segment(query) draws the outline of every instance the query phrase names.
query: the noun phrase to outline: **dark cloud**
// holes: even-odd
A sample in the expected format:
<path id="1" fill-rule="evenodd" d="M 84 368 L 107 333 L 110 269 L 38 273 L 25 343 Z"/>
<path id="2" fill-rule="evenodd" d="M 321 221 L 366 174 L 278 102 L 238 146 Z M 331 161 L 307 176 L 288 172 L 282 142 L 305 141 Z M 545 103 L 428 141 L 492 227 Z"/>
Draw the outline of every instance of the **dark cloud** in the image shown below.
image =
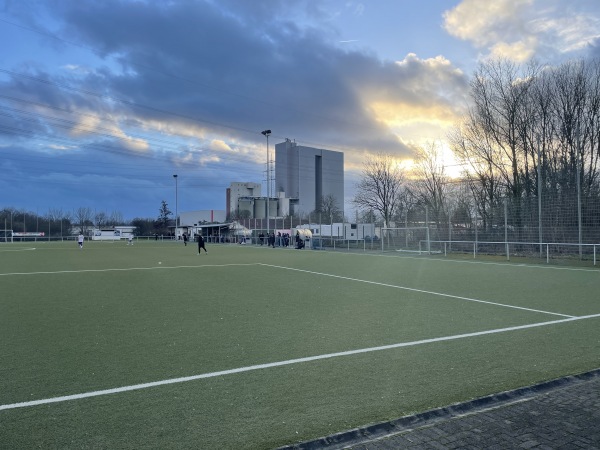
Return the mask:
<path id="1" fill-rule="evenodd" d="M 153 2 L 143 3 L 109 0 L 100 2 L 64 2 L 65 35 L 77 36 L 104 56 L 115 55 L 124 68 L 124 73 L 107 78 L 106 83 L 114 95 L 181 115 L 248 131 L 240 136 L 239 130 L 229 132 L 234 136 L 249 138 L 248 134 L 267 125 L 283 136 L 291 136 L 300 140 L 323 141 L 323 145 L 346 147 L 364 141 L 367 149 L 377 142 L 389 151 L 398 145 L 398 139 L 373 118 L 357 93 L 360 89 L 379 89 L 404 101 L 419 103 L 432 93 L 426 86 L 414 89 L 428 67 L 398 70 L 390 63 L 383 63 L 373 56 L 344 52 L 324 44 L 322 32 L 298 26 L 281 2 L 213 2 L 191 1 L 171 2 L 166 6 L 158 6 Z M 148 110 L 136 112 L 144 117 L 165 120 L 170 119 Z M 444 83 L 463 82 L 446 78 Z"/>
<path id="2" fill-rule="evenodd" d="M 44 58 L 8 73 L 9 81 L 0 82 L 0 94 L 13 95 L 21 100 L 1 99 L 2 103 L 13 108 L 26 107 L 38 115 L 13 114 L 0 120 L 0 141 L 13 144 L 3 150 L 10 157 L 22 153 L 35 162 L 35 154 L 64 146 L 65 154 L 56 151 L 44 161 L 58 191 L 60 173 L 66 181 L 77 185 L 72 197 L 86 198 L 86 189 L 103 184 L 105 198 L 130 196 L 117 187 L 131 182 L 132 202 L 147 208 L 170 189 L 170 174 L 188 169 L 190 183 L 200 189 L 190 200 L 214 209 L 224 209 L 224 190 L 231 181 L 261 181 L 264 140 L 259 131 L 270 127 L 273 141 L 291 138 L 306 145 L 347 151 L 347 159 L 366 151 L 385 151 L 405 157 L 411 150 L 385 121 L 373 114 L 372 104 L 383 102 L 417 108 L 445 108 L 452 111 L 466 86 L 466 77 L 444 59 L 423 60 L 412 54 L 400 63 L 380 60 L 376 55 L 339 49 L 328 43 L 337 31 L 320 25 L 328 16 L 315 2 L 225 0 L 221 1 L 183 0 L 166 2 L 115 0 L 82 1 L 52 0 L 29 3 L 30 10 L 16 6 L 16 15 L 22 23 L 35 24 L 36 29 L 59 37 L 48 41 L 48 48 L 63 50 L 63 67 L 44 64 Z M 34 147 L 24 151 L 19 142 L 29 138 L 25 131 L 16 142 L 8 135 L 10 127 L 29 130 Z M 90 54 L 84 61 L 69 60 L 69 49 Z M 224 141 L 227 151 L 210 145 L 215 138 Z M 28 164 L 15 163 L 21 171 Z M 76 71 L 66 65 L 81 66 Z"/>

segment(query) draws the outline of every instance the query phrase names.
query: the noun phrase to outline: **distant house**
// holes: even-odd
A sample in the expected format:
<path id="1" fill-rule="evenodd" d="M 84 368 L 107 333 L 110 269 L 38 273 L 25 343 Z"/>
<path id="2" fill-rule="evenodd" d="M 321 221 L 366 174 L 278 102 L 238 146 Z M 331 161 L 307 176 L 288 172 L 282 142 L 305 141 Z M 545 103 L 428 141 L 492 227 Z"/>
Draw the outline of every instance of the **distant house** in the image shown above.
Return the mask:
<path id="1" fill-rule="evenodd" d="M 126 239 L 130 236 L 133 236 L 134 231 L 136 227 L 134 226 L 114 226 L 116 227 L 93 228 L 90 233 L 92 240 L 105 241 L 113 241 L 122 239 Z"/>
<path id="2" fill-rule="evenodd" d="M 223 210 L 194 210 L 196 211 L 179 212 L 179 220 L 178 222 L 179 226 L 192 226 L 196 225 L 200 223 L 211 223 L 224 222 L 226 219 L 226 212 Z"/>
<path id="3" fill-rule="evenodd" d="M 175 229 L 175 221 L 173 221 L 173 225 L 169 226 L 170 232 L 176 236 L 176 239 L 182 239 L 183 232 L 192 237 L 195 229 L 199 226 L 205 224 L 218 224 L 224 222 L 226 218 L 226 212 L 223 210 L 197 210 L 195 211 L 180 212 L 178 220 L 177 229 Z"/>

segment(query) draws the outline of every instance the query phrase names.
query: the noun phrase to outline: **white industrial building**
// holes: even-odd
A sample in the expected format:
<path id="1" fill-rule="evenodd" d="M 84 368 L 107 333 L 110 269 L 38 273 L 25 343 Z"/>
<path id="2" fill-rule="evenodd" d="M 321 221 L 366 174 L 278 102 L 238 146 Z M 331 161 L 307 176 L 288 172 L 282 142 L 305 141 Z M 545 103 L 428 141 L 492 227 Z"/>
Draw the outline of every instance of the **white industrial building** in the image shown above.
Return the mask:
<path id="1" fill-rule="evenodd" d="M 231 182 L 229 187 L 226 191 L 226 210 L 228 215 L 232 215 L 238 213 L 240 210 L 239 200 L 242 198 L 261 198 L 261 184 L 250 182 Z"/>
<path id="2" fill-rule="evenodd" d="M 232 182 L 226 192 L 226 212 L 231 217 L 242 217 L 262 219 L 267 217 L 267 211 L 270 218 L 281 217 L 301 213 L 307 214 L 317 209 L 322 199 L 329 196 L 335 199 L 337 208 L 343 212 L 344 184 L 344 164 L 343 153 L 298 145 L 287 139 L 275 146 L 275 187 L 267 188 L 268 196 L 262 196 L 260 184 L 251 182 Z"/>
<path id="3" fill-rule="evenodd" d="M 317 208 L 323 198 L 331 196 L 335 199 L 337 208 L 343 212 L 344 188 L 344 156 L 342 152 L 320 149 L 298 145 L 287 138 L 285 141 L 275 145 L 275 192 L 285 192 L 285 196 L 292 199 L 292 205 L 293 213 L 309 213 Z"/>

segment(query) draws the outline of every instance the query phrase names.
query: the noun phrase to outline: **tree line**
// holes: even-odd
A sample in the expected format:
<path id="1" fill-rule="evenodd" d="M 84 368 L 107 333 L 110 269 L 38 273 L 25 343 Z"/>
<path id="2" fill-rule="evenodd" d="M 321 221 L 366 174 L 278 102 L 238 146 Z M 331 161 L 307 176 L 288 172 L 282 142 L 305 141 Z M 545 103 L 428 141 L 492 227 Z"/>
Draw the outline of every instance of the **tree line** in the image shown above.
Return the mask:
<path id="1" fill-rule="evenodd" d="M 423 211 L 427 211 L 428 221 L 435 224 L 455 223 L 490 231 L 502 226 L 507 215 L 516 239 L 531 239 L 542 234 L 544 240 L 566 242 L 578 227 L 596 239 L 600 218 L 600 60 L 569 61 L 558 66 L 547 66 L 535 63 L 519 64 L 503 59 L 481 62 L 470 81 L 468 112 L 449 134 L 448 139 L 451 150 L 464 169 L 459 180 L 450 177 L 440 158 L 441 148 L 440 143 L 431 143 L 417 149 L 414 167 L 410 170 L 402 169 L 391 155 L 376 155 L 366 161 L 353 203 L 363 211 L 375 211 L 384 224 L 402 224 L 424 220 Z"/>
<path id="2" fill-rule="evenodd" d="M 51 208 L 43 214 L 10 207 L 0 208 L 0 228 L 17 232 L 42 232 L 47 236 L 66 236 L 80 232 L 87 234 L 92 228 L 108 228 L 116 226 L 135 226 L 135 235 L 144 236 L 157 234 L 168 235 L 173 213 L 169 209 L 167 202 L 163 200 L 159 209 L 159 213 L 156 219 L 146 218 L 135 218 L 126 222 L 121 213 L 117 211 L 109 213 L 102 211 L 96 211 L 88 207 L 79 207 L 71 211 L 55 208 Z"/>

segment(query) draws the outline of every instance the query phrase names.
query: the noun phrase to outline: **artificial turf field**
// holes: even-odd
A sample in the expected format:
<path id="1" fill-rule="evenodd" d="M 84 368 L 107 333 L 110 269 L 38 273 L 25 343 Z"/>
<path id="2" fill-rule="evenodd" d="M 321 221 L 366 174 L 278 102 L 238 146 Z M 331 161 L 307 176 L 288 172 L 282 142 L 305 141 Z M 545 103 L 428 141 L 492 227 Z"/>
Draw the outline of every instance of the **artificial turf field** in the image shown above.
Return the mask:
<path id="1" fill-rule="evenodd" d="M 269 449 L 564 376 L 600 368 L 600 269 L 450 260 L 446 258 L 360 252 L 347 253 L 216 244 L 207 244 L 208 254 L 198 255 L 196 245 L 150 241 L 128 246 L 124 243 L 86 242 L 82 251 L 73 243 L 0 244 L 0 448 L 146 448 Z"/>

